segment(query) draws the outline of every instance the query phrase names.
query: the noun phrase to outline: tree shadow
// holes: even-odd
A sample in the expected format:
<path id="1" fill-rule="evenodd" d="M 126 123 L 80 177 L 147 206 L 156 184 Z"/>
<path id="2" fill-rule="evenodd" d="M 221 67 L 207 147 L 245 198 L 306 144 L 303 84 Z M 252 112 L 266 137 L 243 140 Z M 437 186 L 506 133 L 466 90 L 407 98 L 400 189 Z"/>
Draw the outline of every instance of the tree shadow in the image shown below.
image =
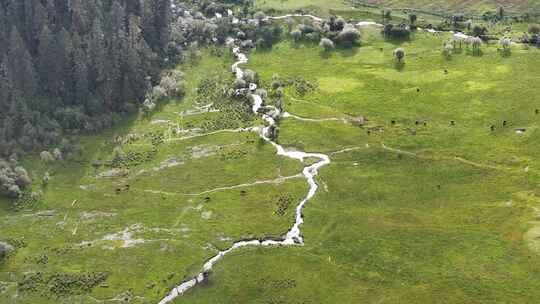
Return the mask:
<path id="1" fill-rule="evenodd" d="M 403 61 L 395 61 L 394 63 L 394 67 L 397 71 L 402 72 L 405 66 L 405 62 Z"/>
<path id="2" fill-rule="evenodd" d="M 477 57 L 482 57 L 484 54 L 484 52 L 480 49 L 477 50 L 472 52 L 472 56 Z"/>
<path id="3" fill-rule="evenodd" d="M 328 59 L 332 57 L 332 53 L 334 52 L 331 51 L 321 50 L 319 53 L 320 57 L 324 59 Z"/>
<path id="4" fill-rule="evenodd" d="M 340 47 L 336 49 L 339 54 L 343 57 L 351 57 L 355 56 L 358 52 L 359 50 L 359 46 L 355 46 L 351 47 Z"/>
<path id="5" fill-rule="evenodd" d="M 397 38 L 385 36 L 383 36 L 385 41 L 397 47 L 398 47 L 407 42 L 409 42 L 412 40 L 409 38 Z"/>
<path id="6" fill-rule="evenodd" d="M 485 54 L 484 53 L 481 49 L 477 50 L 470 48 L 471 49 L 466 49 L 466 54 L 473 57 L 481 57 Z"/>
<path id="7" fill-rule="evenodd" d="M 501 56 L 504 58 L 508 58 L 512 56 L 512 51 L 509 49 L 502 49 L 501 52 Z"/>
<path id="8" fill-rule="evenodd" d="M 317 42 L 302 40 L 296 42 L 292 40 L 290 40 L 290 47 L 294 49 L 298 49 L 302 47 L 309 47 L 318 45 L 318 43 Z"/>
<path id="9" fill-rule="evenodd" d="M 274 49 L 274 45 L 273 44 L 271 45 L 259 46 L 254 49 L 254 52 L 257 53 L 265 54 L 270 52 Z"/>

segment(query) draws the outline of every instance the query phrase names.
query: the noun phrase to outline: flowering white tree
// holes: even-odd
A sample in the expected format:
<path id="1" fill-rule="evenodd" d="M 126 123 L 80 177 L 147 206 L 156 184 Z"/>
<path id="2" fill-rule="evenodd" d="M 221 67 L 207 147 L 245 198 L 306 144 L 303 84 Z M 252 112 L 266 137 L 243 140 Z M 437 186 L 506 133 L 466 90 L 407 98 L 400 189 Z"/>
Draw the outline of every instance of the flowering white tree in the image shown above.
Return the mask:
<path id="1" fill-rule="evenodd" d="M 452 44 L 448 43 L 446 43 L 443 47 L 443 55 L 448 58 L 450 58 L 452 54 L 454 47 Z"/>
<path id="2" fill-rule="evenodd" d="M 325 52 L 326 50 L 327 52 L 333 49 L 334 49 L 334 45 L 333 41 L 327 38 L 322 38 L 320 41 L 319 46 L 323 48 Z"/>
<path id="3" fill-rule="evenodd" d="M 474 52 L 475 52 L 479 54 L 480 52 L 481 47 L 483 43 L 482 39 L 478 37 L 474 37 L 472 40 L 473 53 Z"/>
<path id="4" fill-rule="evenodd" d="M 508 49 L 512 46 L 511 45 L 512 42 L 510 38 L 503 38 L 502 40 L 501 38 L 500 44 L 503 48 L 504 49 Z"/>
<path id="5" fill-rule="evenodd" d="M 404 49 L 402 48 L 398 48 L 394 50 L 394 57 L 401 63 L 404 58 L 406 54 Z"/>

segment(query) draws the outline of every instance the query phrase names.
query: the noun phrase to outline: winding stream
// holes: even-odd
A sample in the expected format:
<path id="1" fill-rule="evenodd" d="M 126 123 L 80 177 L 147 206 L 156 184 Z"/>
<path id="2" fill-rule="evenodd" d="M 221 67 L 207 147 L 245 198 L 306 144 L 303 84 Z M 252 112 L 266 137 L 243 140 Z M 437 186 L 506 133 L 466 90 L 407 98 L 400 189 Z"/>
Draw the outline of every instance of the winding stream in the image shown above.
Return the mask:
<path id="1" fill-rule="evenodd" d="M 248 240 L 236 242 L 229 248 L 219 252 L 204 264 L 200 273 L 194 277 L 182 283 L 170 291 L 165 297 L 160 300 L 159 304 L 165 304 L 172 301 L 205 280 L 216 263 L 233 250 L 250 246 L 284 246 L 303 245 L 304 241 L 301 232 L 300 227 L 304 222 L 302 211 L 306 204 L 316 193 L 319 187 L 315 180 L 320 168 L 331 163 L 329 156 L 321 153 L 310 153 L 298 151 L 287 150 L 282 146 L 271 140 L 268 136 L 269 129 L 277 124 L 269 114 L 262 114 L 262 118 L 268 123 L 266 127 L 248 129 L 258 133 L 261 138 L 275 147 L 278 155 L 298 160 L 302 162 L 307 158 L 315 158 L 320 160 L 311 165 L 304 168 L 302 173 L 309 185 L 309 191 L 302 201 L 296 206 L 295 217 L 295 221 L 291 228 L 277 241 L 273 238 Z M 286 112 L 282 113 L 273 106 L 268 106 L 262 107 L 264 102 L 261 96 L 253 94 L 251 96 L 253 100 L 252 111 L 257 115 L 261 109 L 270 109 L 277 113 L 278 116 L 286 118 L 287 117 L 305 121 L 318 121 L 320 120 L 302 118 Z M 244 75 L 244 71 L 238 66 L 248 63 L 248 57 L 240 51 L 240 47 L 233 47 L 233 53 L 237 60 L 231 67 L 232 71 L 238 79 L 242 79 Z M 315 21 L 324 21 L 319 17 L 311 15 L 293 14 L 273 17 L 266 17 L 264 21 L 285 19 L 292 17 L 305 17 L 310 18 Z M 375 22 L 367 21 L 356 22 L 356 27 L 373 26 L 382 27 L 383 25 Z M 463 39 L 469 37 L 461 33 L 449 31 L 454 34 L 454 38 Z M 327 120 L 340 120 L 338 119 L 324 119 Z"/>
<path id="2" fill-rule="evenodd" d="M 262 128 L 253 128 L 265 141 L 273 145 L 276 149 L 277 155 L 287 157 L 298 160 L 302 162 L 307 158 L 315 158 L 320 160 L 311 165 L 304 168 L 302 173 L 309 185 L 309 191 L 302 201 L 297 206 L 295 212 L 295 221 L 291 228 L 277 242 L 275 238 L 261 239 L 256 239 L 236 242 L 229 248 L 219 252 L 204 264 L 200 273 L 191 279 L 183 282 L 179 285 L 171 290 L 158 304 L 168 303 L 203 281 L 207 278 L 209 272 L 217 262 L 230 252 L 236 249 L 249 246 L 280 246 L 303 245 L 304 241 L 301 232 L 300 227 L 304 222 L 302 211 L 307 202 L 316 194 L 318 187 L 315 178 L 320 168 L 330 163 L 330 159 L 327 155 L 319 153 L 310 153 L 298 151 L 290 151 L 273 141 L 268 136 L 268 132 L 270 128 L 276 125 L 275 119 L 264 113 L 261 117 L 267 122 L 267 126 Z M 245 54 L 241 53 L 239 47 L 234 47 L 233 52 L 236 57 L 237 61 L 232 65 L 232 69 L 237 78 L 243 78 L 244 72 L 239 66 L 248 62 L 248 58 Z M 262 108 L 264 102 L 261 96 L 252 94 L 253 103 L 252 110 L 257 115 Z M 275 107 L 267 106 L 267 107 L 277 112 L 280 117 L 282 114 Z"/>

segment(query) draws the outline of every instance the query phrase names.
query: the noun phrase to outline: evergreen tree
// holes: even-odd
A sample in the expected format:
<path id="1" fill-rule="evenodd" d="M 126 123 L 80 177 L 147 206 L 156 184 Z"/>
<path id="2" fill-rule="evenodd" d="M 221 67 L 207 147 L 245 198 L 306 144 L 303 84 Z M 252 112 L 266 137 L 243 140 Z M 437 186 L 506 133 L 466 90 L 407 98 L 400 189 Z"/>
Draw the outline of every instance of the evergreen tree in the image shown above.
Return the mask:
<path id="1" fill-rule="evenodd" d="M 105 80 L 105 63 L 106 53 L 103 29 L 102 30 L 101 22 L 96 18 L 93 23 L 93 25 L 87 41 L 88 49 L 89 73 L 89 78 L 92 90 L 96 88 Z"/>
<path id="2" fill-rule="evenodd" d="M 34 96 L 35 91 L 37 87 L 36 84 L 36 78 L 31 56 L 28 51 L 25 44 L 16 27 L 13 27 L 10 36 L 8 56 L 8 65 L 9 73 L 13 87 L 13 90 L 17 90 L 23 96 L 29 99 Z"/>
<path id="3" fill-rule="evenodd" d="M 45 26 L 42 30 L 39 36 L 38 58 L 38 62 L 37 67 L 41 80 L 42 86 L 45 92 L 49 92 L 53 91 L 58 84 L 57 77 L 58 76 L 55 63 L 55 54 L 54 49 L 55 45 L 54 38 L 48 26 Z"/>
<path id="4" fill-rule="evenodd" d="M 181 58 L 181 45 L 190 40 L 190 35 L 183 35 L 184 28 L 177 28 L 176 36 L 183 37 L 180 44 L 177 39 L 172 45 L 176 52 L 168 52 L 170 42 L 171 0 L 88 0 L 0 0 L 0 157 L 11 153 L 17 148 L 34 149 L 45 145 L 57 143 L 62 133 L 62 128 L 94 131 L 109 125 L 113 114 L 120 113 L 132 108 L 132 104 L 142 102 L 153 81 L 158 82 L 162 64 L 170 53 L 172 59 Z"/>

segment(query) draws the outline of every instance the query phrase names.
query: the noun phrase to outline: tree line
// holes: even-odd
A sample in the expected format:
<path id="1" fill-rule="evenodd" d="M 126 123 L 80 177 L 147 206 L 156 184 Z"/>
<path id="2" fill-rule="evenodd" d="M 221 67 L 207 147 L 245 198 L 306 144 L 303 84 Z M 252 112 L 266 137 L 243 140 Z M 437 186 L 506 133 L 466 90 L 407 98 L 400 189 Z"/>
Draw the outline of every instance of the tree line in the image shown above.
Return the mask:
<path id="1" fill-rule="evenodd" d="M 159 80 L 159 72 L 169 59 L 171 0 L 149 0 L 141 1 L 119 0 L 0 0 L 0 156 L 7 156 L 20 150 L 34 150 L 60 143 L 63 132 L 96 131 L 109 126 L 122 115 L 135 109 L 137 104 L 142 101 L 149 88 Z"/>

